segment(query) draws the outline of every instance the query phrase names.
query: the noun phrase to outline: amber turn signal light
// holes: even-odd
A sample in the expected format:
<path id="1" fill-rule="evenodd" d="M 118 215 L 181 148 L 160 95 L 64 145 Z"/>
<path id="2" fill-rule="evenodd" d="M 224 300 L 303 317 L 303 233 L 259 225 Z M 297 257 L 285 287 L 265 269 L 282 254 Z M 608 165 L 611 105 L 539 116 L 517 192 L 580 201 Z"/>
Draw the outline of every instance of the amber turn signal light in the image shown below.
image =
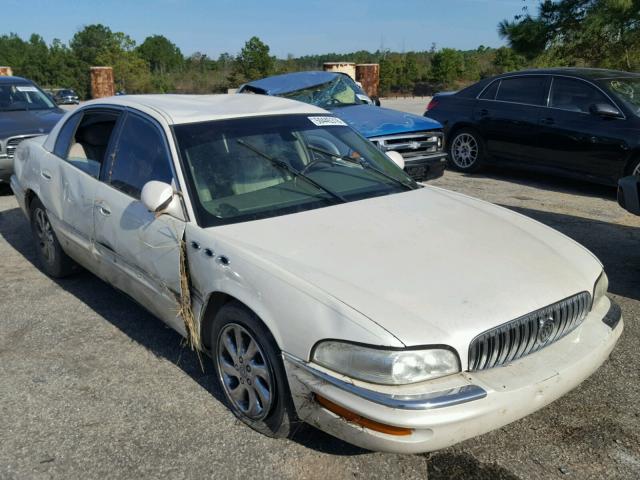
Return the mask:
<path id="1" fill-rule="evenodd" d="M 357 424 L 366 428 L 372 430 L 390 435 L 401 436 L 406 436 L 412 434 L 412 429 L 405 428 L 387 425 L 361 416 L 345 408 L 340 406 L 321 396 L 316 394 L 315 397 L 317 401 L 321 406 L 350 422 Z"/>

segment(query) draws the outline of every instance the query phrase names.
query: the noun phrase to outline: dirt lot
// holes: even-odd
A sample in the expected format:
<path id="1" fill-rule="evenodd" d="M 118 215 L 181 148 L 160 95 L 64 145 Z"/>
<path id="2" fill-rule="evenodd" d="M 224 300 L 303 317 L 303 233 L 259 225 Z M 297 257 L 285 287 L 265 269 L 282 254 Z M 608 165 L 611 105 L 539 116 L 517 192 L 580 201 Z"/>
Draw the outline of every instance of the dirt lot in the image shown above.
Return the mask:
<path id="1" fill-rule="evenodd" d="M 86 272 L 62 281 L 51 281 L 34 266 L 35 255 L 28 226 L 10 193 L 0 194 L 0 418 L 0 479 L 205 478 L 414 478 L 445 479 L 640 478 L 640 363 L 635 355 L 640 344 L 640 220 L 617 207 L 612 189 L 522 173 L 489 171 L 482 175 L 468 176 L 448 172 L 434 184 L 506 206 L 558 229 L 588 247 L 602 260 L 609 275 L 611 296 L 621 305 L 626 324 L 624 335 L 607 363 L 576 390 L 536 414 L 501 429 L 435 454 L 403 456 L 365 452 L 306 426 L 290 441 L 269 440 L 237 422 L 221 401 L 209 364 L 202 373 L 195 355 L 181 345 L 180 337 L 129 299 Z"/>

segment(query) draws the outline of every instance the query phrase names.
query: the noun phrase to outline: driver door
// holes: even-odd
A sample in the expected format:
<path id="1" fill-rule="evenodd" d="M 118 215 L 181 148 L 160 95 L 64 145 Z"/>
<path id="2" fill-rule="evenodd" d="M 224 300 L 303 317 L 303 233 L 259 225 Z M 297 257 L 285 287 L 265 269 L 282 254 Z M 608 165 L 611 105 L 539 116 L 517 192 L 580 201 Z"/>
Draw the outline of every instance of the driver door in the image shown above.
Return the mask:
<path id="1" fill-rule="evenodd" d="M 104 171 L 94 200 L 94 223 L 95 247 L 107 277 L 113 285 L 127 293 L 177 331 L 185 333 L 183 322 L 179 315 L 180 281 L 180 250 L 185 228 L 185 221 L 165 214 L 159 216 L 147 210 L 140 200 L 141 190 L 148 181 L 155 180 L 171 184 L 174 176 L 170 153 L 164 131 L 154 120 L 144 115 L 128 111 L 123 121 L 113 150 L 110 156 L 110 163 Z"/>

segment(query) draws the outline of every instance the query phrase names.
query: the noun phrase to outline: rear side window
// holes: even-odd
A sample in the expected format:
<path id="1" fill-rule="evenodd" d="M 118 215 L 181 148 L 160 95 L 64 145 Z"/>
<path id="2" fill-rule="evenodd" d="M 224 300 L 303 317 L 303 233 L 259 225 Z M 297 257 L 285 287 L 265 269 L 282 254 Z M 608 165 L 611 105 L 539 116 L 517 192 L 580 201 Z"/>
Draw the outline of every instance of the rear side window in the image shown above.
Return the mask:
<path id="1" fill-rule="evenodd" d="M 500 80 L 496 80 L 487 87 L 482 93 L 479 98 L 481 99 L 490 100 L 494 100 L 498 89 L 498 85 L 500 84 Z"/>
<path id="2" fill-rule="evenodd" d="M 79 124 L 76 119 L 77 129 L 71 122 L 72 118 L 63 127 L 56 143 L 56 154 L 79 169 L 92 176 L 98 178 L 120 113 L 116 111 L 102 110 L 85 110 L 82 115 L 77 113 Z"/>
<path id="3" fill-rule="evenodd" d="M 171 184 L 173 177 L 169 155 L 163 132 L 150 121 L 134 114 L 128 114 L 124 121 L 119 137 L 113 164 L 108 175 L 107 182 L 120 191 L 139 200 L 143 186 L 149 181 L 156 180 Z"/>
<path id="4" fill-rule="evenodd" d="M 62 159 L 66 159 L 68 154 L 71 142 L 75 134 L 77 126 L 82 117 L 82 113 L 77 113 L 69 118 L 59 131 L 54 148 L 54 154 Z"/>
<path id="5" fill-rule="evenodd" d="M 523 77 L 506 78 L 501 80 L 496 99 L 502 101 L 510 102 L 533 105 L 543 105 L 546 82 L 546 78 L 542 76 L 525 76 Z"/>
<path id="6" fill-rule="evenodd" d="M 554 77 L 550 97 L 550 107 L 577 112 L 585 113 L 589 113 L 590 106 L 597 103 L 604 103 L 613 106 L 609 100 L 599 91 L 590 85 L 582 81 L 568 78 L 558 77 Z"/>

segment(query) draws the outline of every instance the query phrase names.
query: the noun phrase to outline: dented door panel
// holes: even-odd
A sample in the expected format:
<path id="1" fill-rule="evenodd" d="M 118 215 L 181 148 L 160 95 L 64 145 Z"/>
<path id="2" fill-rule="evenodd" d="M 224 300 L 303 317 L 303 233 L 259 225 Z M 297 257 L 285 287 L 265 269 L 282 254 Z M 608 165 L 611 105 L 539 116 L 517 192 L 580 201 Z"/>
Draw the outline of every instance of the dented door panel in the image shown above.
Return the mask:
<path id="1" fill-rule="evenodd" d="M 110 283 L 127 293 L 173 328 L 184 335 L 184 323 L 179 315 L 180 277 L 180 243 L 184 235 L 185 223 L 168 215 L 156 216 L 147 210 L 141 202 L 107 185 L 100 183 L 94 202 L 95 250 L 101 264 L 101 268 L 108 277 Z"/>

